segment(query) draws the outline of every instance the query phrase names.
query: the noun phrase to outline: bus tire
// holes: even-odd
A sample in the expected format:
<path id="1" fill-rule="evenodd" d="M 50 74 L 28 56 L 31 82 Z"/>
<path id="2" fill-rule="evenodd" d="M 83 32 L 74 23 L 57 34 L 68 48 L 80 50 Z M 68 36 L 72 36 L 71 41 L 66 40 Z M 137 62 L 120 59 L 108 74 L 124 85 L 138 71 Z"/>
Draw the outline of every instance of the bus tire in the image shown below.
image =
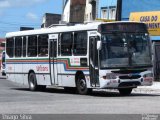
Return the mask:
<path id="1" fill-rule="evenodd" d="M 85 95 L 89 93 L 90 89 L 87 88 L 86 80 L 85 79 L 84 75 L 80 74 L 77 78 L 76 83 L 77 92 L 82 95 Z"/>
<path id="2" fill-rule="evenodd" d="M 37 82 L 35 73 L 31 72 L 33 73 L 30 73 L 28 78 L 29 88 L 31 91 L 35 91 L 38 90 Z"/>
<path id="3" fill-rule="evenodd" d="M 37 81 L 35 73 L 33 73 L 33 72 L 29 74 L 29 81 L 28 79 L 29 85 L 29 89 L 32 91 L 45 91 L 46 90 L 46 86 L 44 85 L 37 85 Z"/>
<path id="4" fill-rule="evenodd" d="M 120 94 L 120 95 L 127 96 L 131 94 L 132 90 L 132 88 L 120 88 L 122 89 L 118 89 Z"/>

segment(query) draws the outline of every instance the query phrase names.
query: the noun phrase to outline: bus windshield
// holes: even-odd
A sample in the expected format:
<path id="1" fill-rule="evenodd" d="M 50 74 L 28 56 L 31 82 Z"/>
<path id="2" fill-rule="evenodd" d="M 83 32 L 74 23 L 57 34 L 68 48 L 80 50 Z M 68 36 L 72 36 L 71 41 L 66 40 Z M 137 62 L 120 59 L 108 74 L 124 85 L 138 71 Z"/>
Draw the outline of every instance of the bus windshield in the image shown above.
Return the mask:
<path id="1" fill-rule="evenodd" d="M 131 67 L 144 67 L 151 66 L 151 57 L 150 46 L 150 42 L 148 34 L 144 32 L 139 33 L 131 32 L 128 33 L 124 32 L 111 32 L 113 33 L 108 33 L 102 34 L 102 48 L 100 51 L 100 64 L 101 68 L 112 68 Z"/>

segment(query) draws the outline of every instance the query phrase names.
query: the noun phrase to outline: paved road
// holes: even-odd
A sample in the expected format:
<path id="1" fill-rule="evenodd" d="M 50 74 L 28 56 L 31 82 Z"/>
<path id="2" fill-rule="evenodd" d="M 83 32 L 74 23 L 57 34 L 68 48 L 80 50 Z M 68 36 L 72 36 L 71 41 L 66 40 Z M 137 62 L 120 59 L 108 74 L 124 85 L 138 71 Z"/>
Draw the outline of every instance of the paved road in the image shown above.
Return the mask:
<path id="1" fill-rule="evenodd" d="M 67 93 L 62 89 L 57 89 L 49 88 L 44 92 L 30 92 L 27 87 L 23 86 L 19 86 L 19 85 L 11 82 L 4 79 L 0 79 L 0 113 L 3 114 L 19 114 L 17 113 L 26 114 L 143 114 L 148 113 L 153 114 L 159 114 L 160 112 L 160 94 L 156 93 L 156 94 L 147 93 L 149 94 L 139 93 L 134 93 L 130 96 L 124 97 L 125 96 L 120 96 L 118 92 L 94 91 L 92 95 L 82 95 Z"/>

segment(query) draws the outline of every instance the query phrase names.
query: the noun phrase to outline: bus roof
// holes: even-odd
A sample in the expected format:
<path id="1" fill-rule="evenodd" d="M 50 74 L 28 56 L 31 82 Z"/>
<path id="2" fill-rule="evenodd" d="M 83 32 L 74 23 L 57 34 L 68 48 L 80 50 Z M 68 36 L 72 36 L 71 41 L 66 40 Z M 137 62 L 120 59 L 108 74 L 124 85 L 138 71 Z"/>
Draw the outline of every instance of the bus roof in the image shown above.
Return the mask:
<path id="1" fill-rule="evenodd" d="M 77 31 L 86 30 L 91 30 L 89 29 L 94 30 L 96 30 L 101 23 L 96 23 L 92 24 L 94 23 L 91 23 L 87 24 L 79 24 L 71 26 L 66 26 L 68 25 L 64 26 L 57 26 L 50 28 L 43 28 L 35 30 L 20 31 L 16 32 L 11 32 L 6 34 L 6 38 L 12 37 L 15 36 L 24 36 L 29 35 L 44 34 L 49 34 L 63 32 Z"/>
<path id="2" fill-rule="evenodd" d="M 123 21 L 119 21 L 117 22 L 96 22 L 84 24 L 80 24 L 69 26 L 65 25 L 67 26 L 57 26 L 50 28 L 43 28 L 34 30 L 20 31 L 14 32 L 10 32 L 6 34 L 6 38 L 14 37 L 19 36 L 35 35 L 42 34 L 52 34 L 62 32 L 67 32 L 76 31 L 91 30 L 97 30 L 99 25 L 102 24 L 118 23 L 140 23 L 138 22 L 133 22 L 125 21 L 121 22 Z"/>

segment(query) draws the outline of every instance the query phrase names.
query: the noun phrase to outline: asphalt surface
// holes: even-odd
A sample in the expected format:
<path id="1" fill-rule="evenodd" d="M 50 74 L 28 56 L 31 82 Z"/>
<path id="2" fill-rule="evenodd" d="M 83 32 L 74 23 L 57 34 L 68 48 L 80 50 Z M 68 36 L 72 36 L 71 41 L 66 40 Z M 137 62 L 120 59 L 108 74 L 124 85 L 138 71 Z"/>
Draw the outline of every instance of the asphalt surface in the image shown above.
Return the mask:
<path id="1" fill-rule="evenodd" d="M 54 114 L 58 114 L 57 117 L 58 119 L 66 118 L 66 116 L 60 114 L 72 114 L 72 118 L 76 118 L 76 113 L 78 117 L 79 116 L 84 116 L 79 118 L 83 119 L 82 120 L 86 118 L 87 120 L 87 115 L 92 116 L 91 118 L 97 119 L 97 116 L 102 117 L 101 113 L 102 114 L 103 114 L 105 120 L 108 116 L 109 118 L 113 118 L 113 114 L 120 114 L 121 118 L 125 117 L 121 114 L 128 114 L 124 116 L 127 116 L 126 120 L 133 117 L 131 116 L 135 114 L 137 115 L 137 119 L 142 119 L 143 115 L 146 114 L 160 114 L 160 93 L 133 93 L 129 96 L 121 96 L 118 92 L 110 91 L 111 90 L 106 91 L 102 90 L 100 91 L 96 91 L 96 90 L 90 95 L 80 95 L 72 93 L 68 93 L 64 91 L 64 89 L 60 88 L 62 89 L 47 88 L 45 92 L 40 91 L 34 92 L 29 91 L 28 87 L 14 83 L 5 79 L 0 79 L 0 112 L 1 116 L 0 119 L 4 118 L 6 117 L 2 115 L 9 114 L 51 114 L 51 118 L 53 113 Z M 37 119 L 45 117 L 43 116 L 36 116 Z M 117 118 L 119 117 L 115 117 L 114 120 L 121 120 Z M 155 120 L 156 120 L 160 119 L 159 115 Z"/>

